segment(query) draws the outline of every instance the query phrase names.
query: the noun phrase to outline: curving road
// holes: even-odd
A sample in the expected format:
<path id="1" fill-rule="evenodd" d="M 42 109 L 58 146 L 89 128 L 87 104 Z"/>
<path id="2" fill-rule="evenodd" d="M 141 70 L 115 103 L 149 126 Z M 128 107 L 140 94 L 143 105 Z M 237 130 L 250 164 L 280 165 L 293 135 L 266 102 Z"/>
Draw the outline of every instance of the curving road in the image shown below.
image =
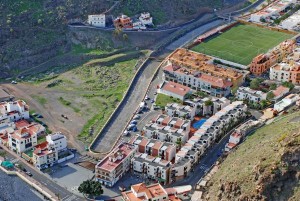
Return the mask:
<path id="1" fill-rule="evenodd" d="M 153 60 L 148 62 L 147 66 L 144 67 L 137 76 L 137 80 L 133 84 L 128 94 L 125 98 L 124 102 L 122 103 L 112 119 L 105 127 L 99 137 L 95 141 L 92 146 L 91 149 L 97 152 L 105 153 L 110 151 L 114 143 L 118 138 L 120 136 L 121 132 L 126 126 L 133 114 L 136 110 L 146 93 L 147 87 L 151 83 L 151 79 L 155 70 L 161 62 Z M 188 33 L 172 43 L 166 50 L 163 54 L 158 56 L 164 58 L 172 52 L 172 50 L 177 48 L 183 45 L 185 41 L 188 41 L 192 39 L 190 34 Z M 200 34 L 209 30 L 213 28 L 223 21 L 217 20 L 217 24 L 215 21 L 205 24 L 197 29 L 197 34 Z M 195 38 L 198 35 L 194 35 Z"/>

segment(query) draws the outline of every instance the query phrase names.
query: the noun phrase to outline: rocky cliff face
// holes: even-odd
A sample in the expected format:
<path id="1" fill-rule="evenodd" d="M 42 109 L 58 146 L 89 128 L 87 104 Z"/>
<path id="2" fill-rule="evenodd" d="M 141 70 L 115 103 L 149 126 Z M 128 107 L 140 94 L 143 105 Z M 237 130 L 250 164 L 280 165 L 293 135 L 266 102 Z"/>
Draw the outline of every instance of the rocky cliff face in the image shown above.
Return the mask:
<path id="1" fill-rule="evenodd" d="M 211 181 L 209 182 L 204 194 L 205 200 L 238 201 L 276 201 L 299 200 L 300 163 L 300 131 L 298 128 L 290 133 L 282 135 L 274 141 L 269 141 L 268 144 L 258 143 L 264 146 L 269 146 L 272 153 L 268 156 L 253 158 L 249 155 L 249 161 L 253 159 L 254 163 L 249 162 L 245 163 L 233 164 L 229 165 L 227 160 L 232 161 L 233 158 L 229 155 L 227 159 L 220 166 L 221 173 L 216 173 Z M 257 146 L 256 149 L 250 148 L 248 144 L 241 146 L 242 151 L 246 151 L 243 146 L 247 146 L 248 151 L 254 151 L 258 152 L 262 151 Z M 235 161 L 247 161 L 237 157 L 239 150 L 236 150 L 236 153 L 232 153 Z M 226 172 L 229 171 L 235 171 L 235 173 L 230 176 Z M 243 155 L 239 157 L 247 157 L 247 154 Z M 244 170 L 249 172 L 243 172 Z"/>

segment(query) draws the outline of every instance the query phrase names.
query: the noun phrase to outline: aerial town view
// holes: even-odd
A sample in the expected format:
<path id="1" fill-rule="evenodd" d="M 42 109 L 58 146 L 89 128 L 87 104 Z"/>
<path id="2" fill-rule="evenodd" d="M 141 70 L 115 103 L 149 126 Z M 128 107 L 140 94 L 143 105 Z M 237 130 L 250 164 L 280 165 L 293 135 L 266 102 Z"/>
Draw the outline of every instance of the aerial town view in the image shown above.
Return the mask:
<path id="1" fill-rule="evenodd" d="M 300 201 L 300 0 L 89 0 L 11 0 L 0 2 L 0 201 L 185 201 Z"/>

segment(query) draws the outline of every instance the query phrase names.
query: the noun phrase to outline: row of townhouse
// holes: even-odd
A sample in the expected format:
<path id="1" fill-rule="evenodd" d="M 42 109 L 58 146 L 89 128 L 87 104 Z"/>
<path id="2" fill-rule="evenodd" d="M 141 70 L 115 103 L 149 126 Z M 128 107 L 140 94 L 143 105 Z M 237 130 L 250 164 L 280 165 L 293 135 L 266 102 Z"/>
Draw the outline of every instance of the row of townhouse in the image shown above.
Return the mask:
<path id="1" fill-rule="evenodd" d="M 165 185 L 169 183 L 169 177 L 171 169 L 172 163 L 159 157 L 155 157 L 147 154 L 145 153 L 139 153 L 139 151 L 131 161 L 131 167 L 134 173 L 140 174 L 145 178 L 147 178 L 158 181 L 165 184 Z"/>
<path id="2" fill-rule="evenodd" d="M 230 100 L 224 97 L 220 98 L 212 97 L 207 97 L 200 99 L 201 98 L 196 98 L 192 100 L 188 100 L 184 102 L 185 104 L 186 105 L 182 105 L 177 103 L 170 103 L 166 105 L 165 110 L 166 114 L 172 117 L 179 117 L 193 120 L 196 115 L 201 116 L 212 115 L 214 114 L 225 107 L 230 104 Z"/>
<path id="3" fill-rule="evenodd" d="M 190 87 L 195 90 L 200 91 L 202 91 L 210 94 L 210 95 L 219 97 L 228 96 L 230 93 L 232 85 L 232 82 L 229 81 L 225 79 L 203 73 L 199 71 L 178 66 L 172 65 L 174 64 L 169 64 L 163 68 L 163 78 L 165 81 L 169 81 L 182 84 L 182 85 Z"/>
<path id="4" fill-rule="evenodd" d="M 96 180 L 107 186 L 112 186 L 130 169 L 136 173 L 142 175 L 146 178 L 152 179 L 167 184 L 181 178 L 185 177 L 192 168 L 197 164 L 207 148 L 213 144 L 217 139 L 223 135 L 233 126 L 242 120 L 248 107 L 240 101 L 236 101 L 219 111 L 213 116 L 207 120 L 195 134 L 195 135 L 186 141 L 183 140 L 180 144 L 180 151 L 176 152 L 176 147 L 175 143 L 165 142 L 159 139 L 153 139 L 153 136 L 146 138 L 147 132 L 144 132 L 145 136 L 135 136 L 127 143 L 124 142 L 119 145 L 108 155 L 95 166 L 95 174 Z M 153 119 L 153 123 L 162 128 L 167 127 L 176 127 L 180 128 L 187 123 L 189 129 L 190 121 L 178 123 L 178 118 L 174 118 L 164 115 L 160 115 Z"/>
<path id="5" fill-rule="evenodd" d="M 157 139 L 161 141 L 175 143 L 179 141 L 183 142 L 187 141 L 190 130 L 191 122 L 190 120 L 186 120 L 176 117 L 169 117 L 171 116 L 161 114 L 154 118 L 150 123 L 146 124 L 142 130 L 142 134 L 148 138 Z"/>
<path id="6" fill-rule="evenodd" d="M 214 78 L 217 90 L 220 86 L 225 85 L 225 87 L 228 83 L 228 81 L 232 83 L 232 86 L 240 86 L 244 81 L 244 74 L 237 70 L 219 65 L 215 65 L 212 57 L 183 48 L 179 48 L 173 52 L 168 58 L 167 65 L 170 71 L 172 74 L 173 68 L 175 71 L 181 68 L 183 70 L 179 70 L 177 74 L 190 74 L 186 77 L 182 77 L 182 79 L 186 78 L 186 82 L 188 82 L 190 77 L 191 82 L 185 84 L 190 84 L 192 87 L 193 79 L 193 73 L 195 73 L 196 79 L 200 72 L 200 78 L 204 74 L 203 78 L 204 82 L 207 80 L 206 87 Z M 195 88 L 200 86 L 194 85 Z M 206 88 L 204 85 L 204 89 Z M 204 76 L 209 75 L 211 76 Z"/>
<path id="7" fill-rule="evenodd" d="M 282 82 L 291 82 L 295 84 L 300 84 L 300 48 L 295 48 L 291 54 L 288 57 L 284 58 L 282 62 L 271 67 L 270 69 L 270 73 L 269 75 L 271 80 L 276 80 Z"/>
<path id="8" fill-rule="evenodd" d="M 183 105 L 176 103 L 170 103 L 165 106 L 165 111 L 168 116 L 175 117 L 183 118 L 188 119 L 194 119 L 194 118 L 196 114 L 196 107 L 194 107 L 187 105 Z"/>
<path id="9" fill-rule="evenodd" d="M 176 149 L 176 145 L 172 143 L 166 142 L 145 137 L 141 136 L 136 136 L 132 138 L 129 143 L 134 145 L 139 153 L 145 153 L 154 157 L 159 157 L 164 160 L 171 161 L 172 161 L 175 159 Z"/>
<path id="10" fill-rule="evenodd" d="M 176 153 L 175 163 L 172 168 L 171 175 L 171 180 L 174 181 L 181 178 L 184 178 L 193 167 L 199 162 L 200 158 L 205 152 L 207 148 L 211 146 L 214 142 L 223 136 L 235 125 L 242 121 L 246 115 L 247 106 L 240 101 L 236 101 L 229 105 L 224 108 L 211 117 L 195 132 L 194 136 L 189 139 L 181 148 L 179 152 Z"/>
<path id="11" fill-rule="evenodd" d="M 267 53 L 265 54 L 260 54 L 254 58 L 250 64 L 250 72 L 253 74 L 258 76 L 262 74 L 267 71 L 271 67 L 277 63 L 280 62 L 289 55 L 291 54 L 296 47 L 296 41 L 293 39 L 289 39 L 284 41 Z"/>
<path id="12" fill-rule="evenodd" d="M 213 115 L 224 108 L 225 107 L 230 104 L 230 100 L 224 97 L 220 98 L 212 97 L 207 97 L 203 98 L 196 98 L 192 100 L 189 100 L 185 101 L 185 105 L 186 104 L 196 109 L 195 110 L 196 115 L 200 116 Z"/>

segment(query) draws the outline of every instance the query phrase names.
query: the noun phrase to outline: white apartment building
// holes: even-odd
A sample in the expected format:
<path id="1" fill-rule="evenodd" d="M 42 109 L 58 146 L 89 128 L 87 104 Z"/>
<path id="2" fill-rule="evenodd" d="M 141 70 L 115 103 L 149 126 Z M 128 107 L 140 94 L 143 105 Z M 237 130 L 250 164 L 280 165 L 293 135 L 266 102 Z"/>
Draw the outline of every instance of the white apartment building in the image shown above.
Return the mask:
<path id="1" fill-rule="evenodd" d="M 299 95 L 295 94 L 290 94 L 279 102 L 274 104 L 274 109 L 278 112 L 280 112 L 284 110 L 290 106 L 294 104 L 300 99 Z"/>
<path id="2" fill-rule="evenodd" d="M 153 21 L 152 17 L 151 17 L 149 12 L 144 12 L 143 14 L 142 12 L 139 18 L 139 21 L 144 25 L 153 25 Z"/>
<path id="3" fill-rule="evenodd" d="M 176 103 L 170 103 L 166 105 L 165 110 L 168 116 L 175 117 L 177 117 L 189 119 L 193 120 L 195 115 L 196 109 L 196 107 L 192 107 L 187 105 L 183 105 Z"/>
<path id="4" fill-rule="evenodd" d="M 263 100 L 266 100 L 267 94 L 261 91 L 254 90 L 249 88 L 250 87 L 239 87 L 239 89 L 237 91 L 236 96 L 238 100 L 247 100 L 254 103 L 258 103 Z"/>
<path id="5" fill-rule="evenodd" d="M 65 136 L 62 133 L 58 132 L 59 133 L 50 134 L 46 136 L 46 141 L 42 143 L 35 146 L 33 153 L 32 160 L 36 168 L 41 169 L 47 168 L 57 163 L 59 158 L 59 153 L 67 149 L 67 140 Z"/>
<path id="6" fill-rule="evenodd" d="M 29 127 L 23 128 L 19 130 L 14 131 L 13 133 L 9 133 L 8 136 L 8 142 L 9 148 L 19 154 L 33 148 L 33 147 L 37 145 L 37 136 L 41 133 L 45 131 L 45 128 L 40 125 L 32 125 Z"/>
<path id="7" fill-rule="evenodd" d="M 214 97 L 204 97 L 206 98 L 199 99 L 197 98 L 192 101 L 190 100 L 184 102 L 192 107 L 196 108 L 196 115 L 200 116 L 213 115 L 225 107 L 230 104 L 230 100 L 224 97 L 220 98 Z M 208 103 L 212 103 L 213 104 L 208 104 Z"/>
<path id="8" fill-rule="evenodd" d="M 283 29 L 293 30 L 295 29 L 299 29 L 300 21 L 300 11 L 298 11 L 286 19 L 281 22 L 281 24 L 280 24 Z"/>
<path id="9" fill-rule="evenodd" d="M 88 15 L 88 24 L 89 24 L 96 27 L 105 27 L 106 25 L 106 18 L 105 14 L 100 14 L 98 15 Z"/>
<path id="10" fill-rule="evenodd" d="M 169 177 L 171 166 L 171 162 L 162 159 L 158 157 L 154 157 L 147 154 L 143 154 L 139 153 L 131 160 L 133 170 L 136 174 L 140 174 L 145 178 L 153 179 L 154 180 L 158 180 L 159 182 L 163 182 L 164 184 L 168 184 L 169 182 Z"/>
<path id="11" fill-rule="evenodd" d="M 175 144 L 167 142 L 165 142 L 149 138 L 140 136 L 136 136 L 132 138 L 129 143 L 134 145 L 137 149 L 139 153 L 145 153 L 152 156 L 157 157 L 159 157 L 164 160 L 171 161 L 175 158 L 176 151 L 176 147 Z"/>
<path id="12" fill-rule="evenodd" d="M 67 149 L 67 140 L 66 136 L 61 133 L 62 132 L 58 132 L 56 133 L 47 135 L 46 138 L 46 140 L 50 146 L 54 147 L 57 151 L 61 151 Z"/>
<path id="13" fill-rule="evenodd" d="M 9 121 L 17 121 L 21 119 L 28 119 L 29 117 L 29 106 L 22 100 L 16 100 L 18 101 L 14 101 L 4 102 L 0 103 L 0 120 L 7 119 L 7 118 L 11 120 Z"/>
<path id="14" fill-rule="evenodd" d="M 112 187 L 130 168 L 131 163 L 131 159 L 133 158 L 135 154 L 137 149 L 134 145 L 127 143 L 122 143 L 117 147 L 109 154 L 95 166 L 95 179 L 104 185 Z"/>
<path id="15" fill-rule="evenodd" d="M 272 17 L 276 18 L 280 16 L 280 14 L 279 13 L 286 9 L 286 8 L 292 4 L 296 3 L 297 0 L 278 0 L 280 1 L 275 1 L 267 7 L 260 11 L 253 14 L 251 14 L 250 19 L 253 22 L 258 22 L 258 24 L 261 20 L 262 19 L 268 20 L 268 18 L 272 18 Z"/>
<path id="16" fill-rule="evenodd" d="M 44 169 L 50 167 L 48 166 L 52 166 L 57 163 L 58 159 L 58 151 L 53 147 L 46 141 L 46 142 L 40 144 L 35 147 L 33 152 L 32 159 L 33 163 L 37 169 Z"/>

